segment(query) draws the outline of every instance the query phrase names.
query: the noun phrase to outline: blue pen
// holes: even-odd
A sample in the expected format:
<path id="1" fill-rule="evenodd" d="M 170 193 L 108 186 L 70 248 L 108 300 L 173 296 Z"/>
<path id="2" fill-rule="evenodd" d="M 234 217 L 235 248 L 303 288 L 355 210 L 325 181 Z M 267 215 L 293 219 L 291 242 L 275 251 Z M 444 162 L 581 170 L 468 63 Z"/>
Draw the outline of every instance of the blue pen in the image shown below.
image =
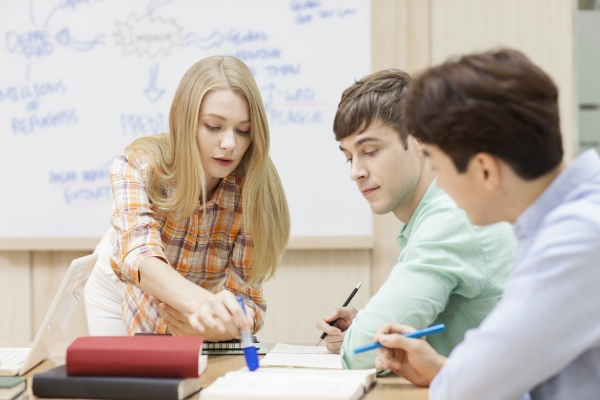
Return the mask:
<path id="1" fill-rule="evenodd" d="M 427 335 L 445 331 L 445 324 L 439 324 L 434 326 L 433 326 L 402 335 L 409 338 L 419 338 Z M 363 346 L 354 349 L 352 353 L 356 354 L 372 350 L 379 348 L 384 347 L 381 343 L 376 342 Z"/>
<path id="2" fill-rule="evenodd" d="M 252 338 L 252 333 L 250 332 L 244 333 L 240 328 L 241 341 L 241 345 L 244 351 L 245 360 L 249 370 L 254 371 L 259 368 L 259 362 L 258 355 L 256 347 Z M 240 305 L 246 315 L 245 304 L 242 297 L 238 295 L 236 299 Z"/>

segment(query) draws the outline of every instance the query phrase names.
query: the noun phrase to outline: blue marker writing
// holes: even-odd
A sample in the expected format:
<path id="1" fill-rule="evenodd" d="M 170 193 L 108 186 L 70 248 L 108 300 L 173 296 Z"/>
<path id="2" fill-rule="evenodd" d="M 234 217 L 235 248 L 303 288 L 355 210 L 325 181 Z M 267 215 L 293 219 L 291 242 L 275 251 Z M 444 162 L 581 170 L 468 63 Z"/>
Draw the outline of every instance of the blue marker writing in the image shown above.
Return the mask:
<path id="1" fill-rule="evenodd" d="M 444 324 L 439 324 L 434 326 L 419 330 L 402 335 L 409 338 L 419 338 L 431 334 L 442 332 L 446 329 Z M 361 353 L 367 351 L 373 350 L 379 348 L 384 347 L 382 344 L 377 342 L 378 343 L 373 343 L 353 349 L 353 353 L 356 354 Z"/>
<path id="2" fill-rule="evenodd" d="M 245 360 L 249 370 L 254 371 L 259 368 L 259 363 L 257 350 L 253 340 L 251 332 L 244 333 L 240 328 L 241 341 L 241 345 L 244 351 Z M 242 297 L 238 295 L 236 299 L 240 305 L 246 315 L 245 304 Z"/>

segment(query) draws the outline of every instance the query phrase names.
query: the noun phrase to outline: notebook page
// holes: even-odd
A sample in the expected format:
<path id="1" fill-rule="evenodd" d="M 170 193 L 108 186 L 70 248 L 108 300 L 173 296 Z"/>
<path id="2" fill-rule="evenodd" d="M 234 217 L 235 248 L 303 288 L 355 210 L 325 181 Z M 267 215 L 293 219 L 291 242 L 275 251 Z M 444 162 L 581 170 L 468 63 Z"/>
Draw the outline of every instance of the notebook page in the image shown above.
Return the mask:
<path id="1" fill-rule="evenodd" d="M 364 395 L 363 386 L 358 382 L 345 382 L 341 383 L 335 381 L 291 379 L 266 380 L 259 378 L 250 379 L 226 376 L 219 378 L 209 386 L 201 391 L 201 400 L 236 400 L 240 399 L 251 400 L 278 400 L 285 399 L 304 400 L 308 399 L 321 400 L 358 400 Z"/>
<path id="2" fill-rule="evenodd" d="M 376 369 L 358 370 L 336 370 L 332 369 L 328 370 L 319 369 L 297 368 L 260 368 L 255 371 L 249 371 L 247 366 L 239 370 L 227 372 L 225 377 L 233 379 L 264 379 L 268 381 L 275 380 L 287 380 L 291 379 L 304 381 L 323 380 L 331 382 L 344 382 L 348 381 L 353 383 L 360 382 L 365 389 L 368 389 L 376 379 Z"/>
<path id="3" fill-rule="evenodd" d="M 264 367 L 270 366 L 273 367 L 299 367 L 310 368 L 333 369 L 342 369 L 341 356 L 330 352 L 324 347 L 308 346 L 293 345 L 277 343 L 275 347 L 260 361 L 260 365 Z"/>

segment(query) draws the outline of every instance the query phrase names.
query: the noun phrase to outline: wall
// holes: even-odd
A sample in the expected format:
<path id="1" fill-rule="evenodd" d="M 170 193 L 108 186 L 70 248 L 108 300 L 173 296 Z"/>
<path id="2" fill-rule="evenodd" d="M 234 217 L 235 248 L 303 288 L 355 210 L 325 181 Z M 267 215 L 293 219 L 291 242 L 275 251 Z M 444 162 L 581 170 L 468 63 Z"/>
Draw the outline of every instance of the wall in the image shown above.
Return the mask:
<path id="1" fill-rule="evenodd" d="M 571 160 L 578 152 L 578 139 L 576 106 L 575 53 L 575 27 L 576 1 L 567 0 L 431 0 L 431 59 L 433 64 L 440 63 L 450 56 L 502 46 L 512 47 L 522 51 L 553 78 L 559 89 L 559 102 L 562 134 L 566 160 Z"/>
<path id="2" fill-rule="evenodd" d="M 600 68 L 600 2 L 594 9 L 580 9 L 577 14 L 578 50 L 578 71 L 579 135 L 580 151 L 593 148 L 600 153 L 600 78 L 599 74 Z"/>

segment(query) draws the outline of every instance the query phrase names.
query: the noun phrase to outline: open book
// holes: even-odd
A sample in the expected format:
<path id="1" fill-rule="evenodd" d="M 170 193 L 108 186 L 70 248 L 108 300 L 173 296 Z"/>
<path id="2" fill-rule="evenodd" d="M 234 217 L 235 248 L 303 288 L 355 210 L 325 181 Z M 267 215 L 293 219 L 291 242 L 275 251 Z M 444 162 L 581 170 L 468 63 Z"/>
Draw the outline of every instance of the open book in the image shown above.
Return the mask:
<path id="1" fill-rule="evenodd" d="M 324 369 L 342 369 L 341 356 L 330 352 L 324 347 L 308 346 L 293 345 L 278 343 L 260 362 L 261 367 L 298 367 Z"/>
<path id="2" fill-rule="evenodd" d="M 251 400 L 268 399 L 354 400 L 361 398 L 364 394 L 375 382 L 376 370 L 323 370 L 284 368 L 261 368 L 252 372 L 244 368 L 240 370 L 230 372 L 219 378 L 207 388 L 202 390 L 201 400 L 232 400 L 241 398 Z"/>

